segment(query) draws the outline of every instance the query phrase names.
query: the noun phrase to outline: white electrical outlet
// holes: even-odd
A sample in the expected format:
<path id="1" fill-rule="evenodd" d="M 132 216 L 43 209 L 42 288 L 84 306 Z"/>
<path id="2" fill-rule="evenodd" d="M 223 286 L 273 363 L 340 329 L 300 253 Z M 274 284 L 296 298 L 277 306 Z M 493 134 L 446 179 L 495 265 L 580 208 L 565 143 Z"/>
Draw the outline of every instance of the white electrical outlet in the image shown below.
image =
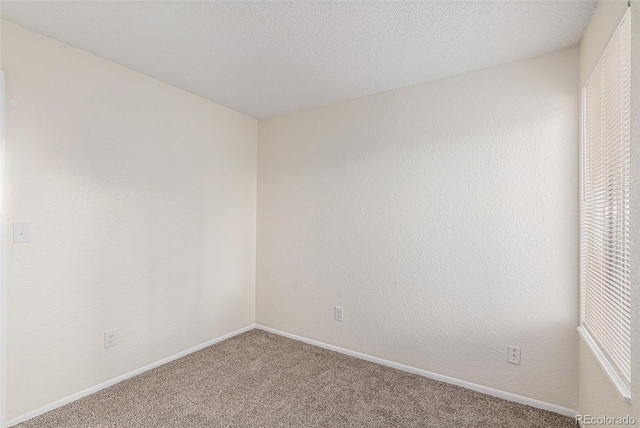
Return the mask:
<path id="1" fill-rule="evenodd" d="M 341 307 L 336 307 L 335 306 L 334 311 L 335 320 L 338 321 L 342 322 L 343 320 L 343 308 Z"/>
<path id="2" fill-rule="evenodd" d="M 104 347 L 105 349 L 116 346 L 118 337 L 117 336 L 117 331 L 115 330 L 111 330 L 109 331 L 105 331 L 104 334 Z"/>
<path id="3" fill-rule="evenodd" d="M 507 361 L 512 364 L 516 364 L 519 365 L 521 360 L 521 353 L 520 348 L 511 346 L 509 344 L 508 349 L 508 359 Z"/>
<path id="4" fill-rule="evenodd" d="M 13 222 L 13 237 L 14 243 L 22 243 L 31 242 L 31 227 L 30 223 L 20 222 Z"/>

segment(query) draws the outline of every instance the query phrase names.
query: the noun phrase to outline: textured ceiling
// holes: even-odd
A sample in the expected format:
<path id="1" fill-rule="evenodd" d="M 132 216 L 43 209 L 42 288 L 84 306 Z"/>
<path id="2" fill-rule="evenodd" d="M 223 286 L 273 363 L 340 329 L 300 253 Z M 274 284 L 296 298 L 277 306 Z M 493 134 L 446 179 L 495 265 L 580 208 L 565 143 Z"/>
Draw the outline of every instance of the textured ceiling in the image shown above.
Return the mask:
<path id="1" fill-rule="evenodd" d="M 596 1 L 500 1 L 350 2 L 185 2 L 107 2 L 95 1 L 59 2 L 1 1 L 1 13 L 3 18 L 244 113 L 261 118 L 335 102 L 529 57 L 573 46 L 579 42 L 595 6 Z"/>

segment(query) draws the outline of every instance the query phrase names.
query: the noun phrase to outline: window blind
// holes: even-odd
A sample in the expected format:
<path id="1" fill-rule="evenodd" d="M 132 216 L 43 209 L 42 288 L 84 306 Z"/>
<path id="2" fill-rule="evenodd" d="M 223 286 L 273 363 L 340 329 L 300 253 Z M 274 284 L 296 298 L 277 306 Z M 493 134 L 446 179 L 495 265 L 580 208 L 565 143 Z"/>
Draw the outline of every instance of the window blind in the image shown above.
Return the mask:
<path id="1" fill-rule="evenodd" d="M 581 214 L 581 323 L 625 382 L 630 384 L 631 343 L 630 230 L 630 24 L 630 14 L 627 12 L 583 91 L 583 200 Z"/>

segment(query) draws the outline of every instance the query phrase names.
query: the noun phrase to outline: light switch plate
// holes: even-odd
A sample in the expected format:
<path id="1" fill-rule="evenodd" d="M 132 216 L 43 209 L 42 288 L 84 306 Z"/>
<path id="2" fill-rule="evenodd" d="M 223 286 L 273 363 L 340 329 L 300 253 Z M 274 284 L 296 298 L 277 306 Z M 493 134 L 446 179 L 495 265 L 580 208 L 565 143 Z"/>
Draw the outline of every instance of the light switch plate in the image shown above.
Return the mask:
<path id="1" fill-rule="evenodd" d="M 23 222 L 13 222 L 13 237 L 14 243 L 22 243 L 31 242 L 31 224 Z"/>

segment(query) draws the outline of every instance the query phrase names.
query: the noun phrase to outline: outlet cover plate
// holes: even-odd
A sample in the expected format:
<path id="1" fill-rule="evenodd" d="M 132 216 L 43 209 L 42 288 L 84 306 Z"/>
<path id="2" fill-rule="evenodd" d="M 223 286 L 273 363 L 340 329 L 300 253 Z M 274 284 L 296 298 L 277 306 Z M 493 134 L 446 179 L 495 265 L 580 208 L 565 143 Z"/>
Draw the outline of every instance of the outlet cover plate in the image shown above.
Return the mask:
<path id="1" fill-rule="evenodd" d="M 105 349 L 116 346 L 118 337 L 117 336 L 117 331 L 115 330 L 104 331 L 104 347 Z"/>
<path id="2" fill-rule="evenodd" d="M 23 222 L 13 222 L 13 239 L 14 243 L 22 243 L 31 242 L 31 224 Z"/>
<path id="3" fill-rule="evenodd" d="M 520 348 L 509 345 L 508 348 L 508 360 L 507 360 L 509 363 L 519 365 L 521 361 L 521 353 Z"/>

